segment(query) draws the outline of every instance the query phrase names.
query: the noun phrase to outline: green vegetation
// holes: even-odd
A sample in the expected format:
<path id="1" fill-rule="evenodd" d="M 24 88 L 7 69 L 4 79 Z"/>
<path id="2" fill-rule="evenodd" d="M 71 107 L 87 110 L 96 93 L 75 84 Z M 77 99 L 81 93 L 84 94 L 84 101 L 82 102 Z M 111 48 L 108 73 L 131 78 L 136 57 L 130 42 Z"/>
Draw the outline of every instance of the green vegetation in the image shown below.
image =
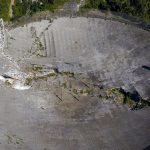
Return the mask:
<path id="1" fill-rule="evenodd" d="M 25 0 L 19 1 L 21 0 L 15 0 L 15 3 L 13 7 L 13 14 L 14 18 L 17 18 L 22 16 L 26 14 L 27 14 L 28 11 L 31 4 L 32 4 L 31 0 Z"/>
<path id="2" fill-rule="evenodd" d="M 69 0 L 39 0 L 31 2 L 33 1 L 31 0 L 16 0 L 13 9 L 14 14 L 12 15 L 14 15 L 13 19 L 16 19 L 22 16 L 27 15 L 31 15 L 39 11 L 43 11 L 47 10 L 52 11 L 52 12 L 58 8 L 66 2 Z"/>
<path id="3" fill-rule="evenodd" d="M 10 19 L 9 12 L 11 0 L 0 0 L 0 18 L 2 18 L 6 21 L 10 21 L 8 20 Z"/>
<path id="4" fill-rule="evenodd" d="M 78 93 L 77 89 L 73 89 L 73 93 L 77 95 Z"/>
<path id="5" fill-rule="evenodd" d="M 43 69 L 44 68 L 40 65 L 38 65 L 34 64 L 36 65 L 32 65 L 32 70 L 37 72 L 41 72 Z"/>
<path id="6" fill-rule="evenodd" d="M 124 103 L 125 95 L 118 90 L 119 89 L 111 88 L 113 89 L 108 89 L 106 92 L 108 97 L 112 98 L 114 101 L 114 102 L 119 103 Z"/>
<path id="7" fill-rule="evenodd" d="M 110 10 L 112 11 L 125 13 L 132 16 L 136 16 L 141 18 L 146 21 L 150 21 L 150 0 L 86 0 L 85 8 L 89 8 L 90 9 L 92 8 L 97 9 Z"/>
<path id="8" fill-rule="evenodd" d="M 67 83 L 65 82 L 63 84 L 62 82 L 61 88 L 62 86 L 65 90 L 67 87 Z"/>
<path id="9" fill-rule="evenodd" d="M 91 8 L 97 9 L 114 11 L 115 12 L 119 12 L 127 14 L 131 16 L 135 16 L 140 18 L 145 21 L 150 22 L 150 0 L 85 0 L 85 4 L 84 8 L 93 9 Z M 13 18 L 11 19 L 17 19 L 22 16 L 29 15 L 31 15 L 39 11 L 43 11 L 47 10 L 53 12 L 56 10 L 66 2 L 70 1 L 68 0 L 39 0 L 35 1 L 29 0 L 15 0 L 14 6 L 12 7 L 13 11 Z M 0 18 L 2 18 L 6 21 L 9 21 L 10 19 L 10 13 L 9 15 L 10 10 L 10 6 L 11 0 L 0 0 Z M 74 0 L 78 3 L 81 1 L 79 0 Z"/>
<path id="10" fill-rule="evenodd" d="M 66 2 L 69 0 L 39 0 L 35 1 L 29 0 L 15 0 L 13 7 L 12 5 L 13 13 L 13 18 L 12 18 L 13 20 L 26 15 L 31 15 L 39 11 L 43 11 L 48 10 L 53 12 L 54 11 L 60 7 L 58 6 L 61 6 Z M 10 19 L 10 8 L 11 0 L 0 0 L 0 18 L 2 18 L 6 21 L 9 21 Z"/>
<path id="11" fill-rule="evenodd" d="M 106 92 L 108 97 L 112 98 L 115 103 L 126 104 L 131 108 L 134 108 L 132 107 L 136 106 L 136 102 L 130 97 L 126 94 L 121 92 L 120 90 L 116 88 L 111 88 L 113 89 L 108 89 Z M 142 104 L 142 101 L 141 102 Z"/>
<path id="12" fill-rule="evenodd" d="M 48 79 L 48 78 L 52 77 L 56 77 L 58 74 L 58 70 L 55 68 L 48 69 L 46 73 L 46 69 L 45 66 L 36 64 L 32 64 L 30 70 L 31 71 L 33 75 L 26 78 L 25 81 L 25 85 L 32 85 L 32 82 L 35 81 L 42 80 L 47 81 Z"/>
<path id="13" fill-rule="evenodd" d="M 7 81 L 6 79 L 5 84 L 10 87 L 12 84 L 8 79 Z"/>
<path id="14" fill-rule="evenodd" d="M 119 90 L 121 89 L 113 88 L 112 89 L 108 89 L 106 92 L 108 97 L 112 99 L 114 99 L 112 100 L 116 103 L 125 104 L 129 106 L 131 108 L 137 107 L 135 108 L 139 109 L 142 108 L 146 106 L 150 106 L 149 102 L 142 99 L 142 98 L 138 101 L 140 102 L 136 102 L 132 97 L 127 94 L 124 93 Z"/>
<path id="15" fill-rule="evenodd" d="M 74 73 L 72 72 L 60 72 L 60 74 L 66 76 L 70 77 L 74 77 Z"/>
<path id="16" fill-rule="evenodd" d="M 15 144 L 20 145 L 24 144 L 24 143 L 23 139 L 18 137 L 17 135 L 8 134 L 6 135 L 8 144 Z"/>
<path id="17" fill-rule="evenodd" d="M 26 77 L 25 84 L 26 85 L 31 85 L 31 84 L 33 80 L 33 78 L 29 77 L 27 79 Z"/>

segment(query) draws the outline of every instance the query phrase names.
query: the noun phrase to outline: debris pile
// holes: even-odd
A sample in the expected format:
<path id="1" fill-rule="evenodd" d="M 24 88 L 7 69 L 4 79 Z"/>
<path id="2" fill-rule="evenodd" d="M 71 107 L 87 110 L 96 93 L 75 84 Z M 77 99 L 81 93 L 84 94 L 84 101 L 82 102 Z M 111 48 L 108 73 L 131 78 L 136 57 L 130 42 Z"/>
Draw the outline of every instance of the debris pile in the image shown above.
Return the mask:
<path id="1" fill-rule="evenodd" d="M 6 85 L 15 89 L 20 90 L 25 90 L 30 89 L 30 86 L 26 85 L 25 84 L 25 80 L 29 75 L 30 77 L 30 74 L 28 75 L 22 72 L 16 70 L 12 70 L 0 76 L 0 81 L 1 81 Z"/>

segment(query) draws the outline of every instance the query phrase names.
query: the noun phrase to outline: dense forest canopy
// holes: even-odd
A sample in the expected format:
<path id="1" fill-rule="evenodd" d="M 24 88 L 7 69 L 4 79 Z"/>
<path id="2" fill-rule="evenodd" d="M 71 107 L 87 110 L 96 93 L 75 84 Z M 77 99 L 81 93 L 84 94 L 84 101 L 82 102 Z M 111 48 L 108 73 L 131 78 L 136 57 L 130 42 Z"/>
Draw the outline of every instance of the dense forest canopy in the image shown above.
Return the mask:
<path id="1" fill-rule="evenodd" d="M 0 0 L 0 18 L 3 18 L 5 20 L 9 20 L 9 12 L 10 4 L 11 0 Z"/>
<path id="2" fill-rule="evenodd" d="M 47 10 L 53 11 L 63 4 L 69 0 L 35 0 L 37 1 L 29 0 L 16 0 L 14 1 L 13 10 L 13 19 L 15 19 L 25 15 L 30 15 L 38 11 L 42 11 Z M 10 6 L 11 0 L 0 0 L 0 18 L 2 18 L 6 21 L 9 21 L 10 19 Z"/>
<path id="3" fill-rule="evenodd" d="M 63 2 L 67 2 L 69 0 L 35 0 L 37 1 L 29 0 L 16 0 L 15 3 L 13 10 L 14 14 L 14 18 L 18 18 L 18 17 L 28 14 L 30 15 L 38 11 L 42 11 L 47 10 L 53 11 L 61 5 L 65 3 Z"/>
<path id="4" fill-rule="evenodd" d="M 119 12 L 126 13 L 126 14 L 139 17 L 146 21 L 149 21 L 150 23 L 150 0 L 86 0 L 85 8 L 90 8 L 101 9 L 114 11 Z"/>
<path id="5" fill-rule="evenodd" d="M 126 13 L 126 14 L 139 17 L 146 21 L 150 22 L 150 0 L 85 0 L 85 4 L 84 9 L 90 9 L 92 8 L 97 9 L 101 9 L 111 11 Z M 71 1 L 69 0 L 26 0 L 15 0 L 15 2 L 13 8 L 13 19 L 15 19 L 25 15 L 31 15 L 34 13 L 38 11 L 42 11 L 47 10 L 53 11 L 56 9 L 61 5 L 62 5 L 66 2 Z M 11 0 L 0 0 L 0 17 L 7 21 L 10 20 L 10 6 Z M 74 0 L 77 1 L 79 2 L 79 0 Z"/>

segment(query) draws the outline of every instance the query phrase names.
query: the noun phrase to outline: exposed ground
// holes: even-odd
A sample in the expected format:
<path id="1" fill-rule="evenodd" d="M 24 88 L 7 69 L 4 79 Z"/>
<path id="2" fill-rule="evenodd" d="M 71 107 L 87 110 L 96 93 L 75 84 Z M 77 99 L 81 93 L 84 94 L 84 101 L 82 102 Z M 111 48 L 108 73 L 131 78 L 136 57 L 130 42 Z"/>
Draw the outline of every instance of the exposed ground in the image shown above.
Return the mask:
<path id="1" fill-rule="evenodd" d="M 131 111 L 132 103 L 122 104 L 125 96 L 111 88 L 123 88 L 127 91 L 132 92 L 132 90 L 136 90 L 144 100 L 149 100 L 150 96 L 150 83 L 149 68 L 150 64 L 149 60 L 150 56 L 150 36 L 149 32 L 130 25 L 126 25 L 118 22 L 96 18 L 86 18 L 82 17 L 74 18 L 67 18 L 63 17 L 53 20 L 44 20 L 40 22 L 33 22 L 20 27 L 14 28 L 5 33 L 5 42 L 4 55 L 0 55 L 0 71 L 1 75 L 5 73 L 10 75 L 10 70 L 16 72 L 24 73 L 26 77 L 25 84 L 32 87 L 28 90 L 20 91 L 12 88 L 10 83 L 5 84 L 1 82 L 0 89 L 0 124 L 1 128 L 0 133 L 0 149 L 9 150 L 66 150 L 96 150 L 100 149 L 109 150 L 141 150 L 150 145 L 150 127 L 149 129 L 150 119 L 149 115 L 150 111 L 148 106 L 136 111 Z M 19 81 L 20 77 L 17 78 L 15 82 Z"/>

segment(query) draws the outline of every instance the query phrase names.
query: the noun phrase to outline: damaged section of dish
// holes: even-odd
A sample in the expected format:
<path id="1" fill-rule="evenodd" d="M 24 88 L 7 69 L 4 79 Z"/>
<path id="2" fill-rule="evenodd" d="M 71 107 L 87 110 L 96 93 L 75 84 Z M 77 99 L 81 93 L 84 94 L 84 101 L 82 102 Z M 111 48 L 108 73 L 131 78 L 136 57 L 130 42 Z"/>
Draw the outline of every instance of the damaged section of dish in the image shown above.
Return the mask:
<path id="1" fill-rule="evenodd" d="M 26 90 L 30 89 L 30 86 L 29 85 L 25 85 L 25 78 L 26 78 L 31 75 L 28 75 L 22 72 L 20 72 L 16 70 L 12 70 L 0 76 L 0 81 L 9 87 L 19 90 Z"/>

